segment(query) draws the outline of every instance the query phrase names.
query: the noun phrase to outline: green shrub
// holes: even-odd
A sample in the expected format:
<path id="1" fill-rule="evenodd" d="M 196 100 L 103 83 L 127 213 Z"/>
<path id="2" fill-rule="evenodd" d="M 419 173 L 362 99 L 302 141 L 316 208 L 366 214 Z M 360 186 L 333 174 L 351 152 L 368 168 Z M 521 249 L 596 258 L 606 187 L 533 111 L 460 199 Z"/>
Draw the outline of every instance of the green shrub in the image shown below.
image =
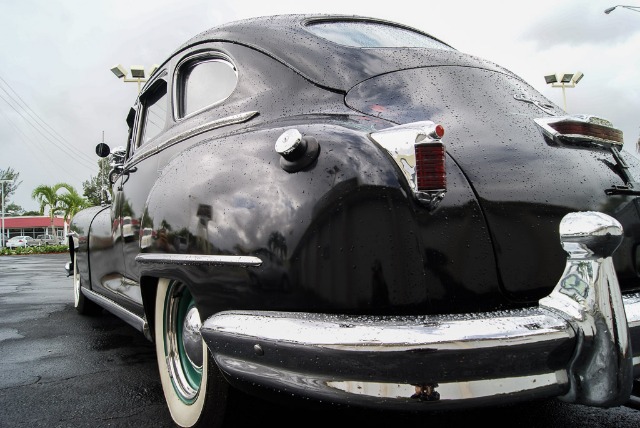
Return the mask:
<path id="1" fill-rule="evenodd" d="M 29 247 L 24 248 L 22 247 L 10 249 L 8 248 L 2 248 L 0 251 L 0 255 L 27 255 L 36 254 L 57 253 L 61 253 L 68 252 L 68 245 L 43 245 L 45 246 Z"/>

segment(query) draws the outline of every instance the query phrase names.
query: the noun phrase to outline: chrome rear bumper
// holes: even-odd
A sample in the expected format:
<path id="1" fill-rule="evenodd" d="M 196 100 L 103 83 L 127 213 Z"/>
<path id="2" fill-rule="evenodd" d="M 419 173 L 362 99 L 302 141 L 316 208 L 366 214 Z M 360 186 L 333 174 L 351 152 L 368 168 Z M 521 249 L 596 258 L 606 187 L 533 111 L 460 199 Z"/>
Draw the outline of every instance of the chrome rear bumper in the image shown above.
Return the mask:
<path id="1" fill-rule="evenodd" d="M 610 256 L 622 240 L 622 229 L 617 220 L 599 213 L 571 213 L 563 219 L 560 227 L 561 243 L 569 255 L 565 270 L 554 290 L 535 307 L 514 311 L 452 315 L 393 317 L 369 317 L 304 313 L 229 311 L 219 313 L 205 320 L 201 332 L 219 367 L 231 383 L 242 389 L 252 385 L 331 402 L 410 410 L 457 408 L 556 396 L 564 401 L 609 408 L 627 403 L 632 396 L 633 379 L 640 376 L 640 293 L 622 297 Z"/>

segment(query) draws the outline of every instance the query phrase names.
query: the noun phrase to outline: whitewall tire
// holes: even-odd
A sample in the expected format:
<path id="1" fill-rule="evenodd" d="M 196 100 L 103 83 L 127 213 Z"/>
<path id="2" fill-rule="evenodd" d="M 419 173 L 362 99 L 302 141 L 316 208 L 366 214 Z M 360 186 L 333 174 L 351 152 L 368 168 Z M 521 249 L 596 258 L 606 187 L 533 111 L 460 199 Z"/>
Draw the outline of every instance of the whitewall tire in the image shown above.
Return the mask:
<path id="1" fill-rule="evenodd" d="M 102 308 L 98 305 L 89 299 L 81 292 L 81 279 L 78 267 L 76 254 L 74 252 L 73 261 L 73 284 L 74 302 L 74 306 L 77 312 L 83 315 L 96 315 L 102 312 Z"/>
<path id="2" fill-rule="evenodd" d="M 222 426 L 227 403 L 229 386 L 222 376 L 209 353 L 208 349 L 199 332 L 201 321 L 191 293 L 184 283 L 162 279 L 158 283 L 156 298 L 154 324 L 155 334 L 154 338 L 160 377 L 166 402 L 174 422 L 180 427 L 196 427 L 205 426 L 214 428 Z"/>

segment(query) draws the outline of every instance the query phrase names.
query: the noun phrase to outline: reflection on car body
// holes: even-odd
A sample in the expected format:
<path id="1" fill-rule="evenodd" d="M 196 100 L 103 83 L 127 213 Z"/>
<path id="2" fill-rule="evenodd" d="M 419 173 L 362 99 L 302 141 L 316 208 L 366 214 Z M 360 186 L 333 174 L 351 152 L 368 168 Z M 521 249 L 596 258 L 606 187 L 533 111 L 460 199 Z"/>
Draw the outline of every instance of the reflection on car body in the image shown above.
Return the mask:
<path id="1" fill-rule="evenodd" d="M 112 204 L 84 210 L 74 215 L 68 272 L 73 276 L 75 307 L 85 315 L 106 307 L 155 342 L 161 382 L 172 417 L 179 426 L 222 425 L 229 388 L 266 396 L 275 393 L 355 406 L 416 411 L 459 409 L 550 397 L 603 408 L 637 403 L 640 371 L 640 315 L 638 190 L 640 163 L 624 146 L 622 133 L 605 119 L 588 115 L 569 115 L 513 73 L 491 62 L 462 53 L 428 34 L 397 23 L 362 17 L 322 15 L 283 15 L 229 23 L 199 34 L 177 49 L 148 79 L 127 119 L 130 133 L 126 148 L 112 157 Z M 101 143 L 95 153 L 109 156 L 109 147 Z"/>

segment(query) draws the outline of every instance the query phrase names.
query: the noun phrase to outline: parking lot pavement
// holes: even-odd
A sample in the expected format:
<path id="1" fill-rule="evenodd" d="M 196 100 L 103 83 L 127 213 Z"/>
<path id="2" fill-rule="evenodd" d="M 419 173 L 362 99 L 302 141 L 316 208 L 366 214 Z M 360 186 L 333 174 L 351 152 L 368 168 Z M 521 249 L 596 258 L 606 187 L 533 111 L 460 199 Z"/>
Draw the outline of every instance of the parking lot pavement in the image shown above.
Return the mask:
<path id="1" fill-rule="evenodd" d="M 71 282 L 62 267 L 68 259 L 67 254 L 25 256 L 1 256 L 0 262 L 0 427 L 173 427 L 165 404 L 157 372 L 154 347 L 141 333 L 107 312 L 97 317 L 79 316 L 73 307 Z M 427 425 L 466 427 L 485 421 L 494 426 L 513 426 L 516 420 L 518 427 L 598 427 L 637 428 L 640 424 L 640 411 L 627 408 L 601 409 L 567 404 L 554 400 L 450 413 L 415 414 L 363 411 L 324 405 L 317 406 L 302 402 L 273 403 L 247 396 L 235 390 L 225 427 L 252 427 L 276 423 L 279 428 L 298 428 L 302 426 L 364 426 L 368 428 Z"/>

